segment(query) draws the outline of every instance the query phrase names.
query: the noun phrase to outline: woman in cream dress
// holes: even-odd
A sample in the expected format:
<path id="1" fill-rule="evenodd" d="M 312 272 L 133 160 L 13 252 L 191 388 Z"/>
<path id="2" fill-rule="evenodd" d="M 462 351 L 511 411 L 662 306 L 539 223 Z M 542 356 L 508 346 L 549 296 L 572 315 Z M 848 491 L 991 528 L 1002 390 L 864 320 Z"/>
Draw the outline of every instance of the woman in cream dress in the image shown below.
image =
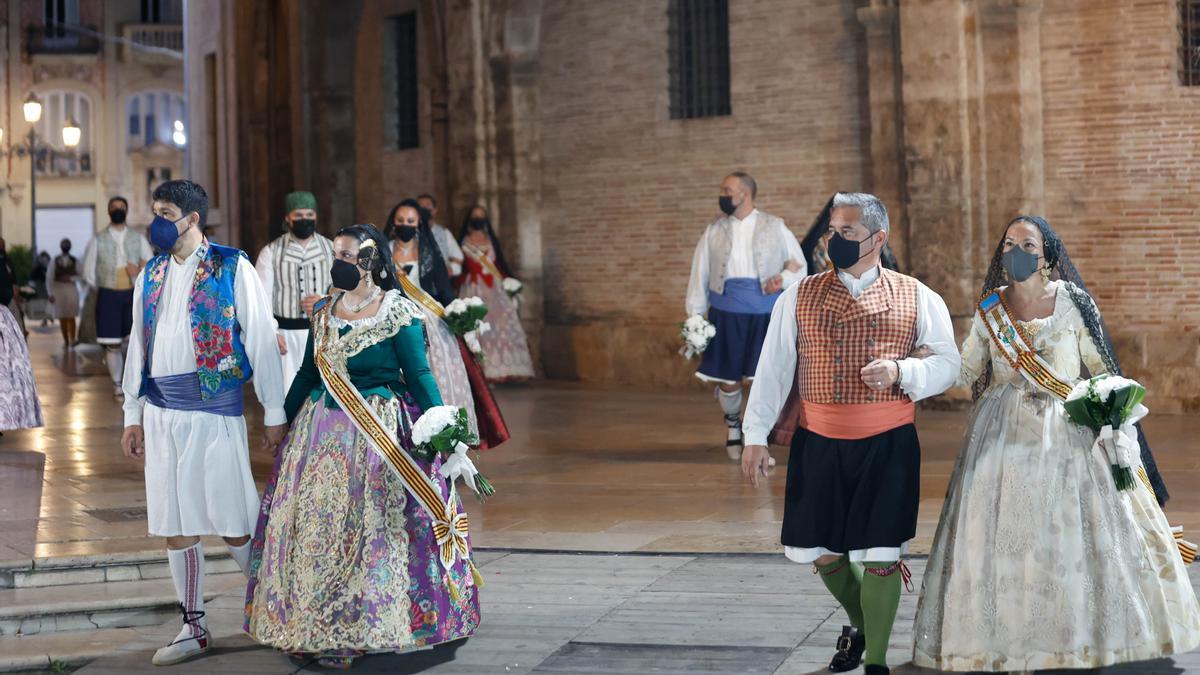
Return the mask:
<path id="1" fill-rule="evenodd" d="M 1149 484 L 1154 483 L 1163 499 L 1166 493 L 1147 448 L 1142 453 L 1147 476 L 1128 491 L 1117 491 L 1107 459 L 1093 448 L 1097 433 L 1070 422 L 1059 399 L 1031 383 L 1000 354 L 978 312 L 962 348 L 961 384 L 975 384 L 976 402 L 964 449 L 953 473 L 929 560 L 915 623 L 914 664 L 950 671 L 1014 671 L 1069 668 L 1095 668 L 1189 651 L 1200 644 L 1200 609 L 1172 532 Z M 1081 380 L 1081 364 L 1092 374 L 1120 372 L 1097 309 L 1054 231 L 1039 217 L 1019 217 L 1009 225 L 993 259 L 984 292 L 997 290 L 1034 349 L 1067 383 Z M 1005 269 L 1011 285 L 999 287 Z"/>

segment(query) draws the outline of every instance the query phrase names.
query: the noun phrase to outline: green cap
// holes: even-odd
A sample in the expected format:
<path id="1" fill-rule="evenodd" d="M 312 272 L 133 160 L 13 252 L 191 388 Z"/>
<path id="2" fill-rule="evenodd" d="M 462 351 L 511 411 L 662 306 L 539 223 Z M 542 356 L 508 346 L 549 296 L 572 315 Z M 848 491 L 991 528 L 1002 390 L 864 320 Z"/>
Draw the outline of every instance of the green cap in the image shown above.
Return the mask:
<path id="1" fill-rule="evenodd" d="M 303 191 L 297 191 L 288 194 L 285 198 L 285 213 L 290 213 L 298 209 L 317 209 L 317 203 L 315 197 L 311 192 Z"/>

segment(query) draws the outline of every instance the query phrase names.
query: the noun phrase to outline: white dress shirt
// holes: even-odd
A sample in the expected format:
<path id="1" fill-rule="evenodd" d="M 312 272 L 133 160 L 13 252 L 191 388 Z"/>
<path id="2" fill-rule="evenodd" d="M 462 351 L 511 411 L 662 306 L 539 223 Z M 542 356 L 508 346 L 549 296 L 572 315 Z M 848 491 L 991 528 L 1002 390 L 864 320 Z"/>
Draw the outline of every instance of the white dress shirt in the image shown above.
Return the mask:
<path id="1" fill-rule="evenodd" d="M 446 262 L 450 276 L 454 277 L 460 275 L 462 271 L 462 263 L 464 256 L 462 249 L 448 228 L 440 224 L 431 225 L 431 230 Z"/>
<path id="2" fill-rule="evenodd" d="M 269 426 L 287 423 L 283 407 L 285 394 L 283 373 L 275 335 L 275 327 L 268 298 L 254 268 L 246 258 L 239 257 L 235 287 L 236 312 L 246 353 L 254 372 L 252 380 L 256 394 L 265 411 L 264 423 Z M 201 256 L 202 246 L 181 264 L 171 255 L 168 263 L 155 329 L 150 377 L 162 377 L 195 372 L 197 368 L 189 311 L 189 302 L 196 270 Z M 135 285 L 133 321 L 123 382 L 125 425 L 141 424 L 145 399 L 139 397 L 144 356 L 142 303 L 144 275 L 139 275 Z"/>
<path id="3" fill-rule="evenodd" d="M 750 392 L 743 428 L 746 445 L 765 445 L 787 399 L 796 375 L 798 328 L 796 309 L 799 284 L 787 288 L 775 304 L 755 375 L 754 385 Z M 928 347 L 934 354 L 926 359 L 910 358 L 898 359 L 902 389 L 914 402 L 940 394 L 953 385 L 959 373 L 961 360 L 955 341 L 950 315 L 943 299 L 918 281 L 916 345 Z M 877 266 L 857 278 L 844 271 L 838 271 L 838 278 L 855 299 L 880 278 L 880 272 Z"/>
<path id="4" fill-rule="evenodd" d="M 753 249 L 753 237 L 759 213 L 755 208 L 745 219 L 739 220 L 731 216 L 733 224 L 730 258 L 727 265 L 726 278 L 758 278 Z M 709 269 L 710 265 L 708 238 L 714 228 L 708 227 L 695 249 L 685 303 L 685 308 L 689 316 L 706 314 L 708 307 Z M 802 268 L 796 272 L 781 270 L 784 290 L 806 276 L 805 257 L 798 241 L 793 233 L 785 227 L 783 237 L 789 258 L 798 262 Z"/>

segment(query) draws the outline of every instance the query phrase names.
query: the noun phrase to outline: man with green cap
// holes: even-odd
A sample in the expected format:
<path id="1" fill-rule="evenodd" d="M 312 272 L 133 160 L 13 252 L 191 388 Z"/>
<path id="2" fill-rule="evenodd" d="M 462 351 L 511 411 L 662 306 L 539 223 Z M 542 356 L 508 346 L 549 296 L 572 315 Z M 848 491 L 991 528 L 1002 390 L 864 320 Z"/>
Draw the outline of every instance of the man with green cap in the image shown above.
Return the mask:
<path id="1" fill-rule="evenodd" d="M 277 329 L 278 346 L 282 358 L 285 391 L 289 388 L 301 364 L 306 348 L 313 305 L 325 295 L 330 283 L 330 270 L 333 260 L 333 247 L 329 239 L 316 232 L 317 202 L 312 192 L 298 191 L 286 195 L 284 224 L 286 232 L 263 248 L 257 257 L 256 269 L 271 302 Z"/>

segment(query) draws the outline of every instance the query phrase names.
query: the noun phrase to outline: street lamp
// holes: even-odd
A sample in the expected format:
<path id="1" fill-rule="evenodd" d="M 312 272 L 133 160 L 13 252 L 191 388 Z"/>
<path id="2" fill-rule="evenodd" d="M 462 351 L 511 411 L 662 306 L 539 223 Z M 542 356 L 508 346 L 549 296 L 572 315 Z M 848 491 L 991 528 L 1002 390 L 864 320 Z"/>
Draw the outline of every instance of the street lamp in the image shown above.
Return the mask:
<path id="1" fill-rule="evenodd" d="M 51 149 L 44 145 L 39 145 L 39 138 L 36 132 L 36 125 L 42 117 L 43 105 L 34 93 L 30 93 L 22 105 L 23 114 L 26 122 L 30 124 L 30 130 L 20 143 L 8 151 L 19 157 L 29 157 L 31 168 L 30 195 L 31 211 L 31 245 L 36 258 L 37 252 L 36 196 L 37 157 L 46 153 Z M 64 146 L 69 150 L 73 151 L 81 141 L 82 130 L 73 118 L 64 123 L 61 134 Z M 4 130 L 0 127 L 0 143 L 3 139 Z"/>

